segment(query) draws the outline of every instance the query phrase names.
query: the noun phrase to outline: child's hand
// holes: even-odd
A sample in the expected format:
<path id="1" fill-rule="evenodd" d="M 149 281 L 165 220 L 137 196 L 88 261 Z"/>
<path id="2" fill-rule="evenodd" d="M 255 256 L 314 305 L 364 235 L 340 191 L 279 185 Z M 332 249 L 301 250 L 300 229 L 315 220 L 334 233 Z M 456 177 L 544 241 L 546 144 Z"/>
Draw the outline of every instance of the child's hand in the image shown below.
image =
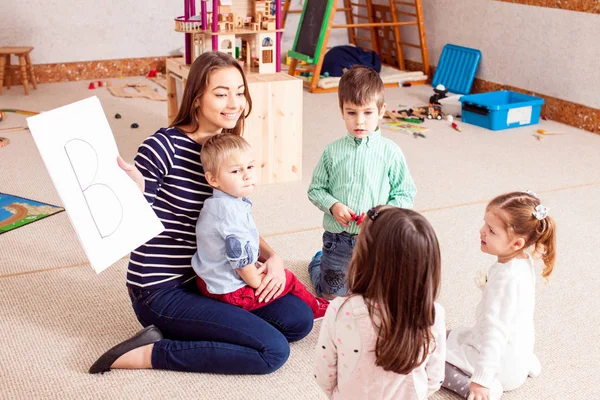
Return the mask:
<path id="1" fill-rule="evenodd" d="M 489 400 L 490 398 L 490 389 L 473 382 L 471 382 L 470 387 L 470 392 L 469 396 L 467 400 Z"/>
<path id="2" fill-rule="evenodd" d="M 257 272 L 259 275 L 263 275 L 266 274 L 266 266 L 263 264 L 256 263 L 257 271 Z"/>
<path id="3" fill-rule="evenodd" d="M 352 215 L 356 213 L 345 205 L 340 202 L 337 202 L 332 206 L 330 210 L 335 220 L 343 226 L 347 227 L 349 223 L 352 219 Z"/>

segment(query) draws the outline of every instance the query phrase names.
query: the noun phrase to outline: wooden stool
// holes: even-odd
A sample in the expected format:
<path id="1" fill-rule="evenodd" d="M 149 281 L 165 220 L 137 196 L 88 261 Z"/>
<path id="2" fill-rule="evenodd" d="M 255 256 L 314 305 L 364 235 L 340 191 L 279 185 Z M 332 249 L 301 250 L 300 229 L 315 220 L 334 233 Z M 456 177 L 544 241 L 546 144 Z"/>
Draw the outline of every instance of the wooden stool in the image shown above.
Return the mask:
<path id="1" fill-rule="evenodd" d="M 0 47 L 0 95 L 2 94 L 2 90 L 4 78 L 4 71 L 7 70 L 6 84 L 9 90 L 11 86 L 11 76 L 10 72 L 11 64 L 11 56 L 13 54 L 19 58 L 20 72 L 21 77 L 25 93 L 27 96 L 29 94 L 28 87 L 28 80 L 27 71 L 28 69 L 31 76 L 31 81 L 33 88 L 37 90 L 37 84 L 35 75 L 32 64 L 31 65 L 30 52 L 35 48 L 31 47 Z"/>

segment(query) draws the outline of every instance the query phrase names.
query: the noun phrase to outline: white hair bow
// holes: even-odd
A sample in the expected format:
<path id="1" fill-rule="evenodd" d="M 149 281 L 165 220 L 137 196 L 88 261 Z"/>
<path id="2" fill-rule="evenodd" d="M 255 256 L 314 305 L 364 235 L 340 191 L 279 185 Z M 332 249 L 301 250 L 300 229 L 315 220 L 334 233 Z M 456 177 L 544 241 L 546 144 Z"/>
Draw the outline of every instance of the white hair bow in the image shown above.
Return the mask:
<path id="1" fill-rule="evenodd" d="M 523 193 L 525 193 L 536 198 L 538 198 L 537 194 L 530 190 L 524 190 Z"/>
<path id="2" fill-rule="evenodd" d="M 544 206 L 540 204 L 536 206 L 535 210 L 532 214 L 536 219 L 541 220 L 542 220 L 547 217 L 549 209 Z"/>

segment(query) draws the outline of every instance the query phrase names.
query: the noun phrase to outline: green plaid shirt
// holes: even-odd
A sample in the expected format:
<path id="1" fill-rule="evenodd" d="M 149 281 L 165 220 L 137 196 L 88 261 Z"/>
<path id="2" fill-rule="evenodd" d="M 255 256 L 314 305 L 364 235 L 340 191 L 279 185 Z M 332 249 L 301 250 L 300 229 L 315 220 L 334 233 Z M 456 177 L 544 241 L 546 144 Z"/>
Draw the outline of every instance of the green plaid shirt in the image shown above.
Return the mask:
<path id="1" fill-rule="evenodd" d="M 378 205 L 391 205 L 408 209 L 413 206 L 416 188 L 405 161 L 402 151 L 394 142 L 381 136 L 381 132 L 378 128 L 374 133 L 363 139 L 357 139 L 350 134 L 328 145 L 325 149 L 314 171 L 308 194 L 309 200 L 325 213 L 322 225 L 326 231 L 334 233 L 346 232 L 357 235 L 359 227 L 352 221 L 347 228 L 338 223 L 331 214 L 330 208 L 337 202 L 343 203 L 359 215 Z"/>

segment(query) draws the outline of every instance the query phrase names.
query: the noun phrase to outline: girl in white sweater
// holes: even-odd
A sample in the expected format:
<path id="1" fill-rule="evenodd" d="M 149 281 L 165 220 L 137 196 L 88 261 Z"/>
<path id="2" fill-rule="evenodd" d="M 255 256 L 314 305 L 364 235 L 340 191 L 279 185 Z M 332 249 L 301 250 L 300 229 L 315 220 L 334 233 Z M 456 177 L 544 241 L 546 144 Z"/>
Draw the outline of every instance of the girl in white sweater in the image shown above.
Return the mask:
<path id="1" fill-rule="evenodd" d="M 443 386 L 470 400 L 499 399 L 503 391 L 516 389 L 523 384 L 528 375 L 537 376 L 541 369 L 538 359 L 534 354 L 534 331 L 535 275 L 532 257 L 525 250 L 533 246 L 533 255 L 540 255 L 544 263 L 542 275 L 546 280 L 553 270 L 555 259 L 555 223 L 533 192 L 513 192 L 495 197 L 486 208 L 483 226 L 480 231 L 480 245 L 483 252 L 497 256 L 497 261 L 480 283 L 483 290 L 482 299 L 476 310 L 476 325 L 471 328 L 457 328 L 448 333 L 446 374 Z"/>
<path id="2" fill-rule="evenodd" d="M 445 366 L 445 334 L 444 309 L 435 302 L 440 288 L 440 252 L 436 235 L 428 221 L 415 211 L 389 206 L 379 206 L 370 210 L 362 223 L 348 273 L 349 297 L 339 297 L 331 302 L 323 320 L 315 356 L 315 379 L 330 399 L 357 400 L 422 400 L 439 389 L 443 379 Z"/>

